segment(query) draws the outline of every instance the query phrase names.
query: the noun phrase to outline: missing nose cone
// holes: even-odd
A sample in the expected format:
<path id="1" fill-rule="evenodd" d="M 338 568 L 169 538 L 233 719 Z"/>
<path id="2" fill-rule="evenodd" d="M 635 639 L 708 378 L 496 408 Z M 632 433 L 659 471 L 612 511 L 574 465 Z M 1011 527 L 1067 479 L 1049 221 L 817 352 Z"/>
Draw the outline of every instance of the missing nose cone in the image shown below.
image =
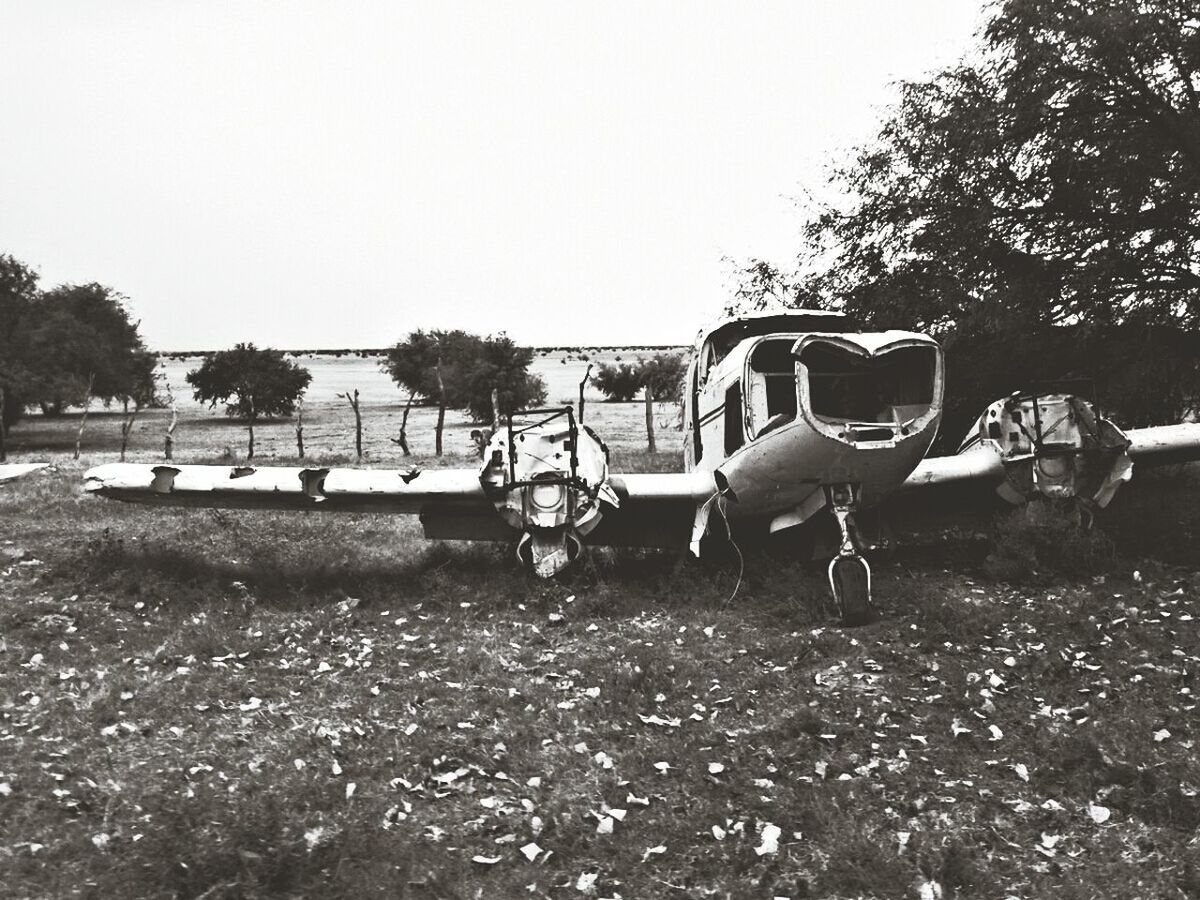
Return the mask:
<path id="1" fill-rule="evenodd" d="M 580 539 L 565 528 L 534 529 L 525 533 L 518 544 L 517 551 L 518 559 L 531 567 L 536 575 L 543 578 L 552 577 L 567 568 L 580 554 L 582 547 Z"/>
<path id="2" fill-rule="evenodd" d="M 886 332 L 875 334 L 835 335 L 810 335 L 798 341 L 791 352 L 796 359 L 801 408 L 807 419 L 823 434 L 851 445 L 889 446 L 925 430 L 939 418 L 942 392 L 942 357 L 936 342 L 926 336 L 903 332 Z"/>

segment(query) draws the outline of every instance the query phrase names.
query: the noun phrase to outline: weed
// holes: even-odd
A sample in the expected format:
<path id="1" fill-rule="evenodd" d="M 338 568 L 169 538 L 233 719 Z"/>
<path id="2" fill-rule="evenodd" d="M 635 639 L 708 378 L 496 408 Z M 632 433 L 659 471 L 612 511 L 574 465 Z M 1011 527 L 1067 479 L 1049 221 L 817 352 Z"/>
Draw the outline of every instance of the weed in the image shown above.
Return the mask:
<path id="1" fill-rule="evenodd" d="M 1090 515 L 1075 501 L 1038 500 L 997 516 L 995 524 L 992 551 L 984 565 L 985 571 L 993 578 L 1015 584 L 1037 583 L 1052 575 L 1071 577 L 1088 576 L 1107 571 L 1115 561 L 1114 542 L 1099 528 L 1093 527 Z"/>

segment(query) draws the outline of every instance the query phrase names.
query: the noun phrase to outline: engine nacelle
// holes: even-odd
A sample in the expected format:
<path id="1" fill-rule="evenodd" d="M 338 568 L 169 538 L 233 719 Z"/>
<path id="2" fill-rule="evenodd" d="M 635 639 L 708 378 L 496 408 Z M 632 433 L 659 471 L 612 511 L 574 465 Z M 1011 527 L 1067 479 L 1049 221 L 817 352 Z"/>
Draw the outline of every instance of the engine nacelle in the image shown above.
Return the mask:
<path id="1" fill-rule="evenodd" d="M 997 490 L 1009 502 L 1021 503 L 1040 495 L 1052 498 L 1085 498 L 1101 506 L 1107 505 L 1121 484 L 1130 479 L 1133 465 L 1128 453 L 1130 442 L 1124 433 L 1110 421 L 1099 416 L 1088 402 L 1072 394 L 1018 393 L 990 404 L 960 447 L 960 453 L 981 442 L 992 447 L 1004 463 L 1005 480 Z"/>
<path id="2" fill-rule="evenodd" d="M 602 516 L 602 502 L 617 507 L 620 502 L 608 483 L 608 449 L 593 431 L 576 425 L 571 407 L 517 413 L 491 437 L 484 451 L 485 462 L 479 478 L 506 524 L 525 533 L 518 544 L 518 556 L 544 578 L 558 573 L 580 554 L 583 537 L 597 526 Z"/>

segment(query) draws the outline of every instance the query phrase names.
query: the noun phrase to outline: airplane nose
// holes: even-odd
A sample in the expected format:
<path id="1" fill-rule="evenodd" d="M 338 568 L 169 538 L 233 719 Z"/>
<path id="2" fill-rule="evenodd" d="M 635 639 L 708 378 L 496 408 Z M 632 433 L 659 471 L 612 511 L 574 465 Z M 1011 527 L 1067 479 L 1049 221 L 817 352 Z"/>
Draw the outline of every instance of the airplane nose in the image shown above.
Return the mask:
<path id="1" fill-rule="evenodd" d="M 931 339 L 913 335 L 887 342 L 884 335 L 808 336 L 797 341 L 791 352 L 796 360 L 798 403 L 803 415 L 820 432 L 843 443 L 864 449 L 890 447 L 925 427 L 939 415 L 941 398 L 941 351 Z"/>

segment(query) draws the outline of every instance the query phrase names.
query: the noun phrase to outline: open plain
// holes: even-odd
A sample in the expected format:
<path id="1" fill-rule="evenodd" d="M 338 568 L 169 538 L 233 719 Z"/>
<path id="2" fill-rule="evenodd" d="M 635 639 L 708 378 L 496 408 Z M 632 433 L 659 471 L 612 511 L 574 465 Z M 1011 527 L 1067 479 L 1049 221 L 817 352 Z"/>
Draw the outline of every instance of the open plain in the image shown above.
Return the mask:
<path id="1" fill-rule="evenodd" d="M 1050 512 L 1033 523 L 984 499 L 893 504 L 898 548 L 874 565 L 882 622 L 855 631 L 832 627 L 821 571 L 780 551 L 746 548 L 744 573 L 731 556 L 696 563 L 670 553 L 594 550 L 587 564 L 547 583 L 524 574 L 504 547 L 425 543 L 416 520 L 379 516 L 161 510 L 109 503 L 81 494 L 83 468 L 117 458 L 119 415 L 92 412 L 80 462 L 70 459 L 77 419 L 28 418 L 12 431 L 13 461 L 49 458 L 56 468 L 0 489 L 0 875 L 6 897 L 256 897 L 1200 897 L 1200 764 L 1195 756 L 1200 566 L 1195 553 L 1200 485 L 1192 470 L 1137 474 L 1087 537 L 1072 536 Z M 408 431 L 417 456 L 404 461 L 393 443 L 401 398 L 365 404 L 366 465 L 475 465 L 466 422 L 454 418 L 443 459 L 432 458 L 432 410 L 415 410 Z M 614 471 L 678 469 L 672 409 L 660 408 L 659 454 L 646 454 L 642 405 L 589 402 L 586 418 L 612 447 Z M 192 408 L 176 430 L 178 462 L 243 458 L 244 426 Z M 309 456 L 325 464 L 354 465 L 351 410 L 333 398 L 305 405 Z M 259 426 L 260 464 L 294 462 L 293 422 Z M 140 416 L 129 457 L 160 460 L 165 410 Z"/>

